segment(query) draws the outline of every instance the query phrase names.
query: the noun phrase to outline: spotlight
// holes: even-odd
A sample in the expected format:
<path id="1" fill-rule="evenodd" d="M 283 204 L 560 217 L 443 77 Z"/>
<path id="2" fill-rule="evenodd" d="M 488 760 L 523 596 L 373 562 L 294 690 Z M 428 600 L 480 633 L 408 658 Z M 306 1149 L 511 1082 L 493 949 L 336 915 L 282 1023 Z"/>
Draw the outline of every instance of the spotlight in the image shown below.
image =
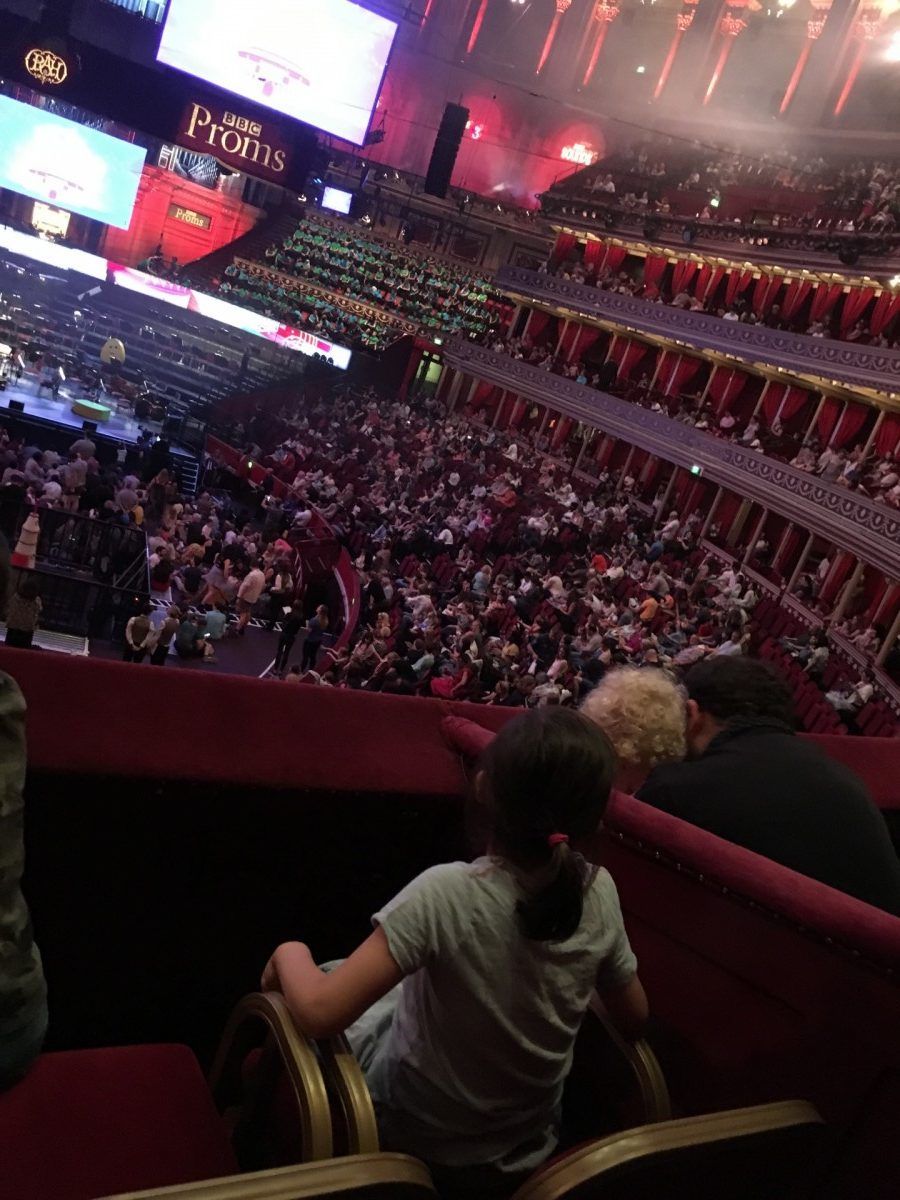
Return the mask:
<path id="1" fill-rule="evenodd" d="M 838 257 L 841 263 L 848 266 L 852 266 L 858 263 L 861 253 L 859 244 L 856 242 L 851 242 L 839 248 Z"/>

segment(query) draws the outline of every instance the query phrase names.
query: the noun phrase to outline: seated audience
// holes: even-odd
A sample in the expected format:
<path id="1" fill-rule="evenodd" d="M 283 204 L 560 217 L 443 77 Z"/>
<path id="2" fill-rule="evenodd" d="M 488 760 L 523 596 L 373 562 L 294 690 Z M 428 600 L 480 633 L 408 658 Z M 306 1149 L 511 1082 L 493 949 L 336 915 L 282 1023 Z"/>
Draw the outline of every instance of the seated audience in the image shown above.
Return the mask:
<path id="1" fill-rule="evenodd" d="M 694 666 L 686 675 L 688 761 L 656 767 L 638 793 L 641 800 L 900 917 L 900 865 L 883 818 L 857 776 L 794 734 L 792 704 L 786 683 L 765 664 L 745 658 L 721 657 Z"/>

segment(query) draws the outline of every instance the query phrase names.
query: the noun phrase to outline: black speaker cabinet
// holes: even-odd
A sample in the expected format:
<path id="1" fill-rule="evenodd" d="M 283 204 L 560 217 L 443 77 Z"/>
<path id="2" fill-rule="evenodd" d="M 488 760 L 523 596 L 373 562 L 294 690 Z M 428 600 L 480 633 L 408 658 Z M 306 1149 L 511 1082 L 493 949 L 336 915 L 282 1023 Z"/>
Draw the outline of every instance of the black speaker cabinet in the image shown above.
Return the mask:
<path id="1" fill-rule="evenodd" d="M 20 400 L 11 399 L 8 406 L 9 410 L 12 412 L 25 413 L 25 403 Z"/>
<path id="2" fill-rule="evenodd" d="M 424 188 L 425 193 L 441 198 L 445 197 L 448 189 L 463 135 L 469 118 L 469 110 L 462 106 L 448 103 L 445 108 L 430 160 Z"/>

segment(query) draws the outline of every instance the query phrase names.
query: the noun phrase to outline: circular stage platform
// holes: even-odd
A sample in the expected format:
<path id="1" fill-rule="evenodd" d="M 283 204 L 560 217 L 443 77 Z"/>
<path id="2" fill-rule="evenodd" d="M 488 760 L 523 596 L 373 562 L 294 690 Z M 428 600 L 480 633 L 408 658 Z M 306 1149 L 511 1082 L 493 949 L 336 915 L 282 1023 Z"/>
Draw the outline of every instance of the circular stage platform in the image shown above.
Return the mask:
<path id="1" fill-rule="evenodd" d="M 112 414 L 112 409 L 108 406 L 85 399 L 79 399 L 72 402 L 71 412 L 75 415 L 91 421 L 102 422 L 108 422 Z"/>

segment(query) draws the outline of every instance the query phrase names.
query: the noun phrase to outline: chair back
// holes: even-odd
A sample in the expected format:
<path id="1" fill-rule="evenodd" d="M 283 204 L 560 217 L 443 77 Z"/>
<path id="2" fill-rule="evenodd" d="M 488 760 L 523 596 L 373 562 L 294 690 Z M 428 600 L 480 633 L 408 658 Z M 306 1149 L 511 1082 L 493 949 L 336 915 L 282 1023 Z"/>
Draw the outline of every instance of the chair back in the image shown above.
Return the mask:
<path id="1" fill-rule="evenodd" d="M 674 1200 L 805 1200 L 810 1196 L 813 1176 L 825 1142 L 825 1127 L 816 1109 L 805 1101 L 784 1101 L 752 1108 L 727 1111 L 640 1127 L 588 1144 L 542 1170 L 515 1192 L 513 1200 L 634 1200 L 654 1196 Z"/>

